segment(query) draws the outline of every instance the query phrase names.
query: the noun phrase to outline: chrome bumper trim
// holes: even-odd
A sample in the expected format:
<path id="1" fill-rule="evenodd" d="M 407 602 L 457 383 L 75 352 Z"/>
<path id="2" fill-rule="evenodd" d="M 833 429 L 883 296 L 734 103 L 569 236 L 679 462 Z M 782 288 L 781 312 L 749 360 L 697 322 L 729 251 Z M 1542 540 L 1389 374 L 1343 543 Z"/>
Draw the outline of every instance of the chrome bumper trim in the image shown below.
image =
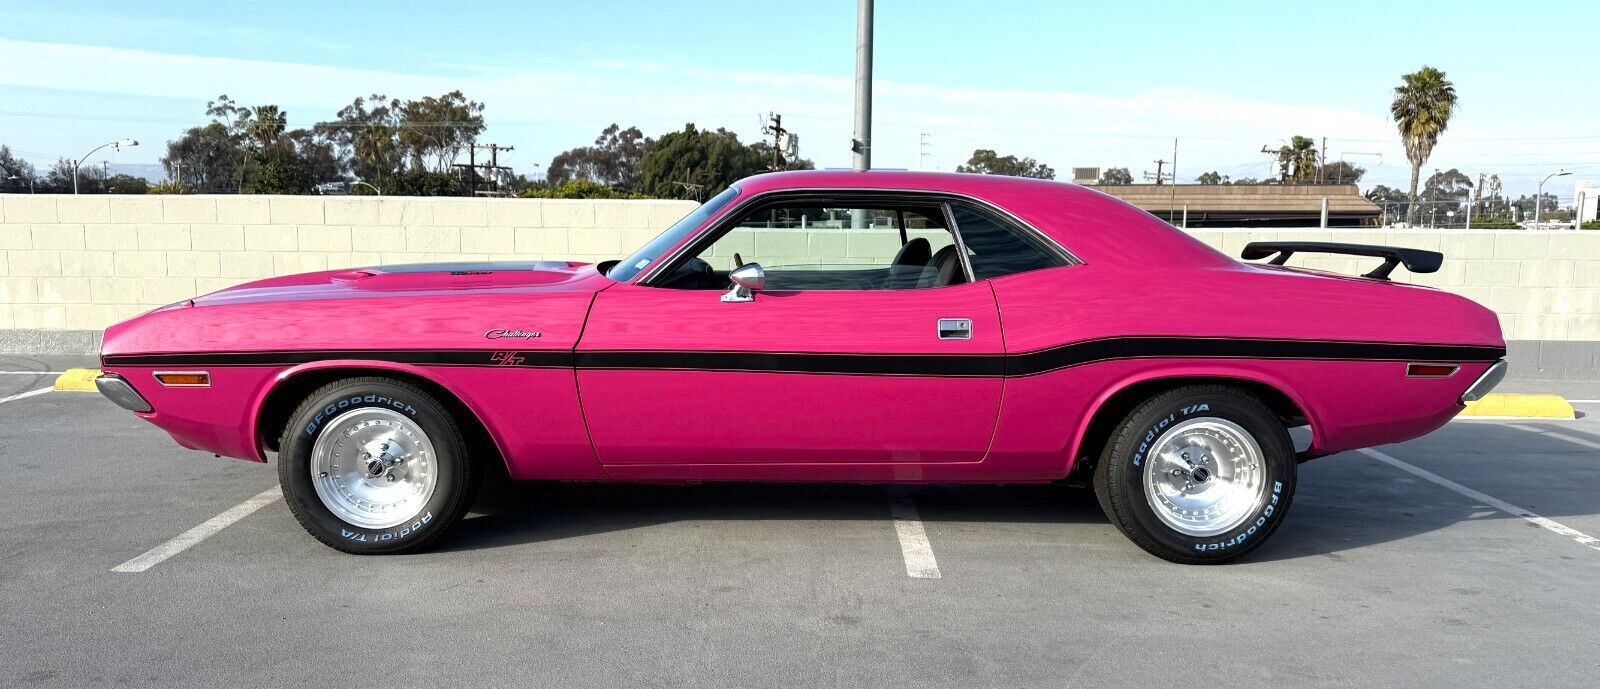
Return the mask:
<path id="1" fill-rule="evenodd" d="M 1492 391 L 1503 379 L 1507 373 L 1508 363 L 1506 359 L 1500 359 L 1486 370 L 1461 396 L 1460 400 L 1463 404 L 1480 399 Z"/>
<path id="2" fill-rule="evenodd" d="M 95 379 L 96 386 L 101 394 L 119 406 L 130 411 L 143 413 L 152 411 L 151 405 L 120 376 L 115 374 L 102 374 Z"/>

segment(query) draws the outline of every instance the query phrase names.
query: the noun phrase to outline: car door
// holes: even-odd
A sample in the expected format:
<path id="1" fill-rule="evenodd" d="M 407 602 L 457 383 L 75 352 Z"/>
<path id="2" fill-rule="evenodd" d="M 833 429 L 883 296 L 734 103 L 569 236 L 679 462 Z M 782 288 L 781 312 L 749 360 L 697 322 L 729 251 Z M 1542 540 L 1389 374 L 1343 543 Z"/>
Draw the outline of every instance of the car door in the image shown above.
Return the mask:
<path id="1" fill-rule="evenodd" d="M 597 294 L 577 349 L 578 383 L 585 415 L 600 462 L 608 466 L 643 465 L 891 463 L 976 462 L 984 457 L 992 436 L 1001 396 L 1004 347 L 994 295 L 987 283 L 972 283 L 943 205 L 918 199 L 861 198 L 838 192 L 824 199 L 775 197 L 747 202 L 691 244 L 673 268 L 635 284 L 619 284 Z M 762 263 L 768 285 L 745 300 L 728 298 L 727 272 L 737 264 Z"/>

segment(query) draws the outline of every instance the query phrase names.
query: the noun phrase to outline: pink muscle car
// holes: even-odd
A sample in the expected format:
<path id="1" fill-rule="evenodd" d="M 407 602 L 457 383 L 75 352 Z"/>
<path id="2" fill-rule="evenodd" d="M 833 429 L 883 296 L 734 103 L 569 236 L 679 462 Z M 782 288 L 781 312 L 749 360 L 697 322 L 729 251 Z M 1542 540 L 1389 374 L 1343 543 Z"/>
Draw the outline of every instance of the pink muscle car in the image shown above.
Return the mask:
<path id="1" fill-rule="evenodd" d="M 595 265 L 561 262 L 412 265 L 328 271 L 261 280 L 158 309 L 106 330 L 99 389 L 187 447 L 260 462 L 275 452 L 286 503 L 313 537 L 353 554 L 415 551 L 433 542 L 464 515 L 484 464 L 501 461 L 513 479 L 574 481 L 804 481 L 914 483 L 1091 481 L 1107 516 L 1135 543 L 1159 557 L 1183 563 L 1216 563 L 1248 553 L 1281 524 L 1293 496 L 1297 463 L 1316 456 L 1416 437 L 1436 429 L 1501 380 L 1505 349 L 1495 314 L 1463 297 L 1386 279 L 1397 264 L 1419 273 L 1438 269 L 1440 254 L 1412 249 L 1327 243 L 1254 243 L 1239 263 L 1141 210 L 1089 189 L 1047 181 L 979 175 L 820 171 L 757 175 L 722 192 L 628 257 Z M 1281 266 L 1295 251 L 1366 255 L 1383 264 L 1362 277 Z"/>

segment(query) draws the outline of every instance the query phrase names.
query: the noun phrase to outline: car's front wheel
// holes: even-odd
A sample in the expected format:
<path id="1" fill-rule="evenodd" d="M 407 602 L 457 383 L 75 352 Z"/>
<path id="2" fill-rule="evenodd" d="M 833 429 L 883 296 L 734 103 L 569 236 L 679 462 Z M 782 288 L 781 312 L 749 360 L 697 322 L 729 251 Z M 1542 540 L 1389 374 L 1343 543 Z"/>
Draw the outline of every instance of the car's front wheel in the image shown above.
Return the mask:
<path id="1" fill-rule="evenodd" d="M 1254 550 L 1280 525 L 1288 509 L 1295 485 L 1296 461 L 1292 443 L 1281 420 L 1256 397 L 1238 388 L 1216 385 L 1198 385 L 1174 389 L 1144 401 L 1123 419 L 1106 445 L 1094 472 L 1095 492 L 1109 520 L 1144 550 L 1170 561 L 1188 564 L 1222 563 Z"/>
<path id="2" fill-rule="evenodd" d="M 426 547 L 463 516 L 471 501 L 476 478 L 463 436 L 454 418 L 435 398 L 413 385 L 388 378 L 366 377 L 336 381 L 313 392 L 292 415 L 281 439 L 278 463 L 280 482 L 290 510 L 308 532 L 322 542 L 341 551 L 362 554 L 409 553 Z"/>

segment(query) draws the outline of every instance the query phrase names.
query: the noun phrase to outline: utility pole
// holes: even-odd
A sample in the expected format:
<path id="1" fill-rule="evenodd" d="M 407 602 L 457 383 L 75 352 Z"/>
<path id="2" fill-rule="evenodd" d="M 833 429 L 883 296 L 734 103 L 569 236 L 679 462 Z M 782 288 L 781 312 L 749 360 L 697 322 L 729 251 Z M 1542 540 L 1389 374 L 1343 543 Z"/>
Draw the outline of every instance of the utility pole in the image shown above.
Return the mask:
<path id="1" fill-rule="evenodd" d="M 1153 161 L 1157 166 L 1157 171 L 1153 174 L 1147 171 L 1143 173 L 1143 177 L 1147 180 L 1153 180 L 1155 184 L 1159 186 L 1170 175 L 1165 175 L 1162 171 L 1167 162 L 1164 160 Z"/>
<path id="2" fill-rule="evenodd" d="M 871 165 L 871 133 L 873 33 L 874 0 L 858 0 L 858 19 L 856 47 L 855 101 L 853 151 L 853 168 L 858 171 L 869 170 Z"/>
<path id="3" fill-rule="evenodd" d="M 498 171 L 500 168 L 498 164 L 498 153 L 502 151 L 510 152 L 514 150 L 514 146 L 505 146 L 493 143 L 487 144 L 473 144 L 469 149 L 469 173 L 472 195 L 476 196 L 478 189 L 478 167 L 475 162 L 475 150 L 484 149 L 490 153 L 490 160 L 487 169 Z M 499 192 L 498 185 L 494 191 Z"/>
<path id="4" fill-rule="evenodd" d="M 919 169 L 923 170 L 927 169 L 927 164 L 931 158 L 931 134 L 926 132 L 919 133 Z"/>
<path id="5" fill-rule="evenodd" d="M 1319 185 L 1323 183 L 1324 179 L 1324 170 L 1326 163 L 1327 141 L 1327 137 L 1322 137 L 1321 148 L 1320 152 L 1316 178 Z"/>
<path id="6" fill-rule="evenodd" d="M 772 170 L 777 171 L 783 169 L 782 151 L 784 135 L 788 133 L 787 129 L 783 128 L 781 124 L 781 114 L 769 113 L 769 123 L 762 131 L 773 136 L 773 153 Z"/>

